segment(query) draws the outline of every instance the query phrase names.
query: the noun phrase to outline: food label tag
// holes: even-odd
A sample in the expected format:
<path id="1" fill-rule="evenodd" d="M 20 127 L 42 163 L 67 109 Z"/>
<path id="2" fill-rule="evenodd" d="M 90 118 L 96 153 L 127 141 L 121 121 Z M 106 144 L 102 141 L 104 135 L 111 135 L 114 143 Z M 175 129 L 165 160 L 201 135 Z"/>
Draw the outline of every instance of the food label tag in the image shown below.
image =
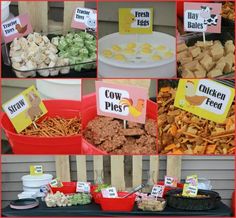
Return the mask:
<path id="1" fill-rule="evenodd" d="M 33 31 L 28 14 L 25 14 L 18 16 L 6 21 L 1 24 L 2 31 L 5 43 L 8 43 L 12 41 L 16 38 L 28 35 L 28 34 L 33 32 Z"/>
<path id="2" fill-rule="evenodd" d="M 197 186 L 193 186 L 189 184 L 184 184 L 182 195 L 188 197 L 193 197 L 197 196 L 198 191 L 198 187 Z"/>
<path id="3" fill-rule="evenodd" d="M 120 8 L 119 11 L 119 33 L 122 34 L 151 34 L 153 30 L 153 8 Z"/>
<path id="4" fill-rule="evenodd" d="M 166 176 L 165 177 L 164 185 L 170 187 L 177 187 L 177 185 L 178 179 L 174 177 Z"/>
<path id="5" fill-rule="evenodd" d="M 190 175 L 192 176 L 187 176 L 185 183 L 188 184 L 190 184 L 192 186 L 198 186 L 198 176 L 196 175 Z"/>
<path id="6" fill-rule="evenodd" d="M 146 115 L 146 103 L 148 96 L 148 90 L 144 88 L 137 87 L 117 84 L 105 83 L 100 81 L 96 81 L 96 88 L 97 114 L 99 115 L 108 116 L 139 123 L 145 123 Z"/>
<path id="7" fill-rule="evenodd" d="M 212 121 L 222 123 L 226 118 L 229 110 L 233 101 L 235 93 L 235 89 L 214 81 L 206 79 L 197 80 L 197 79 L 192 80 L 188 79 L 180 79 L 179 82 L 174 103 L 174 107 L 175 106 L 184 110 L 192 113 L 201 117 Z"/>
<path id="8" fill-rule="evenodd" d="M 101 192 L 103 197 L 106 198 L 117 198 L 118 196 L 117 191 L 115 187 L 108 187 L 110 188 L 102 189 Z"/>
<path id="9" fill-rule="evenodd" d="M 165 187 L 166 186 L 160 185 L 154 185 L 151 192 L 151 195 L 157 197 L 162 198 L 163 196 L 164 191 Z"/>
<path id="10" fill-rule="evenodd" d="M 43 166 L 41 165 L 31 165 L 30 168 L 30 175 L 34 175 L 32 176 L 37 175 L 42 175 L 43 173 Z"/>
<path id="11" fill-rule="evenodd" d="M 18 133 L 19 133 L 45 114 L 47 113 L 47 110 L 40 97 L 39 94 L 34 86 L 32 86 L 22 92 L 7 102 L 2 106 L 7 115 Z"/>
<path id="12" fill-rule="evenodd" d="M 63 187 L 63 184 L 60 182 L 62 181 L 60 181 L 56 178 L 50 181 L 50 186 L 53 187 Z"/>
<path id="13" fill-rule="evenodd" d="M 205 32 L 220 33 L 221 31 L 221 10 L 222 4 L 220 3 L 191 3 L 185 2 L 184 5 L 184 27 L 185 31 L 192 32 Z"/>
<path id="14" fill-rule="evenodd" d="M 90 187 L 91 183 L 89 182 L 77 182 L 76 191 L 76 192 L 89 193 L 90 193 Z"/>
<path id="15" fill-rule="evenodd" d="M 85 8 L 81 8 L 79 7 L 75 9 L 74 15 L 72 19 L 71 27 L 73 28 L 82 29 L 84 30 L 96 32 L 97 30 L 97 11 L 92 9 Z"/>

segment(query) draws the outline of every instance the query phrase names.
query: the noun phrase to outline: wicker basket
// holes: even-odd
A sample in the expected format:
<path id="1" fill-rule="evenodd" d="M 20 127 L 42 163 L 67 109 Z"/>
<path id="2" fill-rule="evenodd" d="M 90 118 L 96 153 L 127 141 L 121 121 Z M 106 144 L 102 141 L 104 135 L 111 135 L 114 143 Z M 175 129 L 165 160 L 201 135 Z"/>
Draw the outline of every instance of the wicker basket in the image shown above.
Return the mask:
<path id="1" fill-rule="evenodd" d="M 217 207 L 219 202 L 220 202 L 221 198 L 217 192 L 204 190 L 198 190 L 198 194 L 202 195 L 206 195 L 208 197 L 201 197 L 203 198 L 197 197 L 185 197 L 180 195 L 180 196 L 177 194 L 182 194 L 182 189 L 178 189 L 176 190 L 172 190 L 168 192 L 167 193 L 167 202 L 168 206 L 178 209 L 187 210 L 196 210 L 194 211 L 201 210 L 208 210 L 213 209 Z"/>

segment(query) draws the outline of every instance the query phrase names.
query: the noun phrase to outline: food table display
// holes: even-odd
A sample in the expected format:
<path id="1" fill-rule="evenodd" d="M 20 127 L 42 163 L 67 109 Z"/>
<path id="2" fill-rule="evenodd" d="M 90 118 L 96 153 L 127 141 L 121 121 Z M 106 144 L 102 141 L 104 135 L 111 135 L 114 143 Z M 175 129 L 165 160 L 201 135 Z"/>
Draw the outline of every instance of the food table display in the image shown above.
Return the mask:
<path id="1" fill-rule="evenodd" d="M 231 216 L 231 209 L 222 202 L 219 194 L 211 190 L 210 180 L 203 181 L 198 179 L 197 175 L 187 176 L 184 184 L 178 183 L 175 177 L 165 176 L 165 180 L 154 184 L 150 193 L 142 192 L 144 187 L 148 184 L 143 184 L 128 192 L 124 192 L 116 191 L 116 188 L 104 183 L 93 185 L 88 182 L 62 182 L 57 178 L 50 181 L 51 182 L 39 191 L 43 191 L 46 197 L 38 198 L 36 202 L 40 202 L 38 206 L 33 202 L 34 206 L 30 211 L 23 208 L 17 211 L 13 205 L 18 201 L 13 201 L 5 208 L 1 211 L 3 216 L 89 216 Z M 187 190 L 192 190 L 195 186 L 197 191 L 190 194 Z M 191 189 L 186 189 L 186 185 L 191 185 Z M 199 189 L 197 187 L 204 187 L 205 190 Z M 26 202 L 31 200 L 26 197 L 25 200 Z"/>

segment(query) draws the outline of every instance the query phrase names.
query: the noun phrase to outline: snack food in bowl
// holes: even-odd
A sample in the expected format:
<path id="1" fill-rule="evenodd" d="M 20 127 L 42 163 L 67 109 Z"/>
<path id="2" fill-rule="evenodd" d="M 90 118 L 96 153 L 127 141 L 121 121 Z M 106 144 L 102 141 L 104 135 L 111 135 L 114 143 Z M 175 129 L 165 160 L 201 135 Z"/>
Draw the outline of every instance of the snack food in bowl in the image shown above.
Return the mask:
<path id="1" fill-rule="evenodd" d="M 144 34 L 137 36 L 132 34 L 124 35 L 118 33 L 114 33 L 106 36 L 98 40 L 99 53 L 98 56 L 98 72 L 101 77 L 132 77 L 133 74 L 136 77 L 143 77 L 152 78 L 156 77 L 161 78 L 161 77 L 168 78 L 174 77 L 176 74 L 175 53 L 175 38 L 172 36 L 164 33 L 158 32 L 154 32 L 151 34 Z"/>

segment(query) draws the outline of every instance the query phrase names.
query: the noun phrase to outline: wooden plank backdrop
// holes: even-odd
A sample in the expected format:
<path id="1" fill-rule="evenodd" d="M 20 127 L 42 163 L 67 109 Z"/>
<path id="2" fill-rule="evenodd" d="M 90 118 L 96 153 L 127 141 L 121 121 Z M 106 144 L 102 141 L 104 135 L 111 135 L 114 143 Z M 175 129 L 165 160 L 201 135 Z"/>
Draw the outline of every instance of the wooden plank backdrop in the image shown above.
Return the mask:
<path id="1" fill-rule="evenodd" d="M 125 166 L 125 156 L 119 155 L 110 155 L 110 177 L 109 181 L 111 181 L 111 185 L 116 187 L 120 191 L 128 188 L 132 188 L 137 186 L 141 184 L 143 180 L 142 175 L 143 168 L 142 161 L 143 156 L 137 155 L 131 156 L 132 160 L 132 179 L 131 186 L 126 184 L 125 174 L 125 170 L 131 166 Z M 70 173 L 71 171 L 69 163 L 69 156 L 56 156 L 55 162 L 56 166 L 56 170 L 57 178 L 59 178 L 63 181 L 70 181 L 71 177 Z M 166 167 L 167 171 L 166 175 L 177 177 L 180 181 L 181 177 L 181 156 L 167 156 L 167 165 Z M 77 178 L 78 181 L 88 181 L 87 175 L 86 156 L 82 155 L 78 155 L 80 156 L 76 156 Z M 154 176 L 154 182 L 158 181 L 159 177 L 159 156 L 150 156 L 149 166 L 149 170 L 150 174 Z M 93 168 L 94 182 L 96 179 L 96 171 L 104 172 L 104 156 L 99 155 L 92 157 L 93 161 Z"/>
<path id="2" fill-rule="evenodd" d="M 32 23 L 33 30 L 37 32 L 52 33 L 56 31 L 60 31 L 66 33 L 72 28 L 70 27 L 73 14 L 76 7 L 84 7 L 84 1 L 64 1 L 64 7 L 63 22 L 56 22 L 48 19 L 49 7 L 49 2 L 47 1 L 33 2 L 35 1 L 29 2 L 31 1 L 19 1 L 18 4 L 19 13 L 21 14 L 28 13 L 30 17 L 31 25 Z"/>

